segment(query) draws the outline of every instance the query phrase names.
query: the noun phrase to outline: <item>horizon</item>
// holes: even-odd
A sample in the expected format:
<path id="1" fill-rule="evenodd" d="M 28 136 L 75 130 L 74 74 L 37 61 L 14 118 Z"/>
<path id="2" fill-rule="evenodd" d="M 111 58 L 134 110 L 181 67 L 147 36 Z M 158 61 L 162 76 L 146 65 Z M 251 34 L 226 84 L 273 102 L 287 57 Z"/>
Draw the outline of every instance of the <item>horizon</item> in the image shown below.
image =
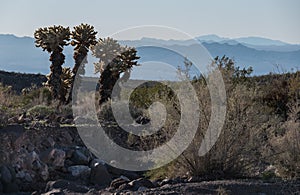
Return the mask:
<path id="1" fill-rule="evenodd" d="M 267 39 L 273 41 L 278 41 L 282 42 L 286 44 L 295 45 L 300 45 L 300 43 L 292 43 L 286 42 L 282 40 L 277 39 L 273 39 L 269 37 L 254 36 L 248 35 L 250 36 L 234 37 L 227 37 L 216 34 L 202 34 L 196 36 L 192 38 L 194 39 L 198 39 L 199 37 L 208 36 L 216 36 L 219 38 L 223 39 L 232 40 L 246 38 L 252 38 Z M 144 39 L 152 39 L 168 41 L 173 41 L 171 40 L 180 41 L 186 41 L 191 39 L 171 39 L 173 38 L 167 39 L 154 37 L 148 36 L 150 37 L 146 36 L 138 39 L 116 39 L 119 41 L 130 41 L 139 40 L 137 41 Z M 28 35 L 22 36 L 17 36 L 19 35 L 9 33 L 5 34 L 0 33 L 0 35 L 14 36 L 18 38 L 30 38 L 34 39 L 34 37 L 32 36 L 26 36 Z M 97 38 L 101 38 L 97 35 L 96 34 Z"/>
<path id="2" fill-rule="evenodd" d="M 184 31 L 194 37 L 203 35 L 216 34 L 222 37 L 238 38 L 241 37 L 261 37 L 275 40 L 279 40 L 291 44 L 300 44 L 300 25 L 296 18 L 300 18 L 300 12 L 296 9 L 300 7 L 300 2 L 296 0 L 280 1 L 281 0 L 251 1 L 243 1 L 231 0 L 224 2 L 220 2 L 215 0 L 209 1 L 196 1 L 192 0 L 183 2 L 174 2 L 170 0 L 148 2 L 144 1 L 132 0 L 128 2 L 117 0 L 102 2 L 93 0 L 88 3 L 83 3 L 77 0 L 59 2 L 59 7 L 56 1 L 46 2 L 42 4 L 38 0 L 33 0 L 24 2 L 20 0 L 13 0 L 4 2 L 0 8 L 2 15 L 1 20 L 0 34 L 13 34 L 19 37 L 27 36 L 32 37 L 35 29 L 42 27 L 62 24 L 60 25 L 73 27 L 82 23 L 87 23 L 93 25 L 98 32 L 98 36 L 105 37 L 111 35 L 123 29 L 144 25 L 157 25 L 166 26 Z M 180 37 L 171 37 L 157 33 L 155 38 L 162 39 L 175 39 L 179 41 Z M 49 11 L 45 11 L 45 6 L 49 10 L 56 10 L 56 15 Z M 131 40 L 127 37 L 123 37 L 122 40 Z M 109 9 L 113 8 L 114 12 Z"/>
<path id="3" fill-rule="evenodd" d="M 235 40 L 222 37 L 218 38 L 211 34 L 209 35 L 204 35 L 204 38 L 198 42 L 210 52 L 211 56 L 221 56 L 225 55 L 235 60 L 237 66 L 246 68 L 247 67 L 252 66 L 254 69 L 253 75 L 261 75 L 276 71 L 275 68 L 279 64 L 282 70 L 291 71 L 292 69 L 299 70 L 299 60 L 300 44 L 294 45 L 289 45 L 283 42 L 277 40 L 263 39 L 246 39 Z M 1 53 L 1 57 L 0 68 L 3 70 L 16 72 L 49 74 L 50 68 L 46 66 L 40 66 L 40 64 L 49 64 L 49 54 L 34 46 L 34 38 L 32 37 L 22 38 L 12 34 L 4 35 L 0 35 L 2 41 L 3 39 L 2 49 L 12 44 L 13 47 L 9 47 Z M 148 61 L 159 61 L 174 65 L 175 66 L 182 66 L 183 57 L 168 53 L 164 55 L 158 55 L 162 51 L 148 50 L 145 54 L 145 50 L 140 48 L 145 44 L 163 44 L 175 50 L 185 48 L 184 51 L 194 52 L 192 41 L 188 40 L 186 41 L 170 40 L 170 42 L 163 40 L 152 40 L 154 41 L 148 40 L 136 40 L 132 42 L 124 40 L 119 40 L 120 44 L 138 48 L 138 54 L 141 58 L 138 62 L 142 64 Z M 147 73 L 151 72 L 151 80 L 154 74 L 153 69 L 146 68 L 143 64 L 143 67 L 147 69 L 141 69 L 135 66 L 132 76 L 144 78 Z M 71 46 L 66 46 L 64 53 L 65 55 L 65 61 L 64 66 L 72 66 L 73 62 L 73 50 Z M 93 65 L 87 66 L 86 73 L 93 76 Z M 96 60 L 89 51 L 89 62 L 92 63 Z M 248 58 L 246 55 L 257 56 L 254 60 Z M 22 48 L 26 50 L 28 55 L 22 53 Z M 15 58 L 14 54 L 19 52 L 19 58 Z M 168 76 L 173 79 L 174 75 Z M 269 53 L 267 56 L 265 52 Z M 158 68 L 154 68 L 156 71 Z"/>

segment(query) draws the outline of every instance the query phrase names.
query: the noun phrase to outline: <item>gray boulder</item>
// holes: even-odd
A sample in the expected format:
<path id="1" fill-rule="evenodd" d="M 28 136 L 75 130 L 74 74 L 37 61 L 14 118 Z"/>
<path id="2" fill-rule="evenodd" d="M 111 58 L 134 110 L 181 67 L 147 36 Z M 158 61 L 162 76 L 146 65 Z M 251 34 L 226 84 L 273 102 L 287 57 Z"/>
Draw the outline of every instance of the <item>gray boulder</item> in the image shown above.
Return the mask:
<path id="1" fill-rule="evenodd" d="M 7 183 L 11 183 L 13 179 L 13 176 L 10 170 L 7 166 L 1 166 L 0 171 L 1 179 L 2 183 L 7 184 Z"/>
<path id="2" fill-rule="evenodd" d="M 110 187 L 116 189 L 118 189 L 121 185 L 129 183 L 130 181 L 127 177 L 123 176 L 120 177 L 115 179 L 111 182 Z"/>
<path id="3" fill-rule="evenodd" d="M 19 186 L 15 183 L 7 183 L 3 185 L 3 191 L 4 193 L 8 193 L 12 194 L 10 193 L 15 193 L 19 192 Z"/>
<path id="4" fill-rule="evenodd" d="M 54 189 L 52 190 L 42 194 L 43 195 L 64 195 L 65 193 L 60 189 Z"/>
<path id="5" fill-rule="evenodd" d="M 89 159 L 84 153 L 79 150 L 75 150 L 71 158 L 71 162 L 72 160 L 74 164 L 77 165 L 88 165 L 89 161 Z"/>
<path id="6" fill-rule="evenodd" d="M 76 166 L 72 166 L 68 167 L 68 171 L 72 174 L 72 176 L 76 177 L 85 176 L 89 176 L 91 171 L 91 168 L 87 167 L 89 166 L 81 165 L 74 165 Z"/>
<path id="7" fill-rule="evenodd" d="M 61 179 L 60 180 L 54 181 L 50 181 L 46 184 L 46 188 L 45 191 L 47 192 L 55 190 L 59 190 L 60 192 L 65 191 L 72 193 L 87 193 L 89 190 L 89 188 L 85 186 L 78 184 L 74 182 Z"/>
<path id="8" fill-rule="evenodd" d="M 153 188 L 156 186 L 149 180 L 144 178 L 140 178 L 135 180 L 134 180 L 128 183 L 129 185 L 133 187 L 134 190 L 138 190 L 141 187 L 149 188 Z"/>
<path id="9" fill-rule="evenodd" d="M 93 168 L 92 166 L 90 177 L 90 183 L 101 186 L 109 186 L 110 182 L 111 184 L 112 179 L 111 175 L 108 172 L 105 166 L 99 163 L 97 163 Z"/>
<path id="10" fill-rule="evenodd" d="M 56 167 L 63 167 L 66 155 L 65 151 L 64 151 L 60 149 L 55 148 L 53 149 L 49 149 L 45 151 L 40 154 L 40 158 L 43 162 L 53 166 Z"/>

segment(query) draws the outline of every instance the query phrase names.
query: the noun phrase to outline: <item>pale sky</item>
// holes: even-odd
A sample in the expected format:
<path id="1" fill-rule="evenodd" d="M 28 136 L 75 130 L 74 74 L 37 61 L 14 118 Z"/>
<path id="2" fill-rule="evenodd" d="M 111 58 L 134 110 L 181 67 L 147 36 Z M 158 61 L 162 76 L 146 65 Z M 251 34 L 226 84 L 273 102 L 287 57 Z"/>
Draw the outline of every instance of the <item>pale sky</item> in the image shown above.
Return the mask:
<path id="1" fill-rule="evenodd" d="M 18 36 L 32 36 L 36 28 L 58 24 L 72 27 L 81 23 L 89 23 L 95 27 L 101 37 L 110 35 L 118 31 L 128 28 L 141 25 L 161 25 L 175 28 L 194 36 L 209 34 L 216 34 L 223 37 L 235 38 L 249 36 L 257 36 L 279 40 L 290 43 L 296 43 L 300 44 L 300 0 L 189 0 L 109 0 L 105 1 L 95 0 L 84 1 L 76 0 L 53 0 L 49 1 L 33 0 L 2 0 L 0 6 L 0 34 L 14 34 Z M 169 37 L 161 37 L 157 34 L 157 38 L 171 38 Z M 124 40 L 129 37 L 123 37 Z"/>

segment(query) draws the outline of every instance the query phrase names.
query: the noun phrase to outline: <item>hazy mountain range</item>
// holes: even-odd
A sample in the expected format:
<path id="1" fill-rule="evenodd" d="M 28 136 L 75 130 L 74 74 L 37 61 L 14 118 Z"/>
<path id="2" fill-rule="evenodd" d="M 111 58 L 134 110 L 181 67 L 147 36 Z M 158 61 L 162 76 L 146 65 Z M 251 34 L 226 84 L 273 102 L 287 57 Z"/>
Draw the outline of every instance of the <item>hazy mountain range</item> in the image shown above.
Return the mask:
<path id="1" fill-rule="evenodd" d="M 299 68 L 300 70 L 300 45 L 294 44 L 289 44 L 278 40 L 274 40 L 258 37 L 249 37 L 233 39 L 223 38 L 216 35 L 206 35 L 194 38 L 197 40 L 209 51 L 212 57 L 227 55 L 227 56 L 235 59 L 237 66 L 244 67 L 253 66 L 255 75 L 266 74 L 275 70 L 276 70 L 276 65 L 279 65 L 280 69 L 288 71 Z M 0 35 L 0 70 L 12 71 L 19 72 L 38 73 L 46 74 L 49 73 L 49 55 L 47 52 L 43 52 L 41 48 L 35 48 L 33 37 L 17 37 L 13 35 Z M 120 43 L 137 47 L 138 55 L 141 56 L 140 63 L 153 60 L 171 64 L 176 67 L 183 65 L 183 57 L 173 52 L 158 48 L 150 48 L 140 47 L 149 44 L 158 43 L 162 45 L 167 45 L 171 48 L 180 48 L 180 50 L 193 50 L 195 42 L 195 40 L 164 40 L 149 38 L 141 38 L 143 39 L 130 41 L 126 40 L 121 40 Z M 74 62 L 72 58 L 73 52 L 72 47 L 66 47 L 64 53 L 66 56 L 66 66 L 73 66 Z M 145 78 L 143 74 L 138 68 L 135 72 L 137 77 Z M 93 72 L 93 66 L 88 66 L 87 71 Z"/>

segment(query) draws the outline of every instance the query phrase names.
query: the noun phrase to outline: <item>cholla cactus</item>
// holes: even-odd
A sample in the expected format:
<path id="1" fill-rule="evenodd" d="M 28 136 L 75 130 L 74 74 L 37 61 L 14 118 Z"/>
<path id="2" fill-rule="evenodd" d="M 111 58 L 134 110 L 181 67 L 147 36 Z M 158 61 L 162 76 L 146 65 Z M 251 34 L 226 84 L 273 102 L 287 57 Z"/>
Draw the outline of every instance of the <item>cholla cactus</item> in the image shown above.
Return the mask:
<path id="1" fill-rule="evenodd" d="M 98 63 L 94 63 L 95 73 L 99 73 L 101 74 L 107 65 L 114 59 L 122 53 L 124 48 L 115 40 L 111 38 L 107 37 L 109 38 L 100 39 L 96 45 L 91 47 L 93 57 L 94 56 L 100 59 Z"/>
<path id="2" fill-rule="evenodd" d="M 75 78 L 76 76 L 80 78 L 80 76 L 85 74 L 85 65 L 87 62 L 87 54 L 89 50 L 89 47 L 96 44 L 97 43 L 96 38 L 96 36 L 97 32 L 95 31 L 93 26 L 86 24 L 81 24 L 81 25 L 74 27 L 74 31 L 72 31 L 71 36 L 72 40 L 70 45 L 75 46 L 74 50 L 74 54 L 73 57 L 75 61 L 75 64 L 72 70 L 73 75 L 72 78 L 72 83 L 71 83 L 69 95 L 67 103 L 69 103 L 72 99 L 72 94 Z"/>
<path id="3" fill-rule="evenodd" d="M 111 98 L 111 94 L 114 86 L 119 78 L 121 73 L 126 72 L 126 77 L 130 78 L 129 77 L 130 69 L 134 66 L 138 66 L 137 60 L 140 58 L 136 54 L 137 52 L 135 48 L 125 47 L 121 46 L 117 41 L 111 38 L 105 39 L 100 39 L 98 43 L 95 46 L 91 47 L 92 52 L 93 56 L 100 59 L 98 63 L 95 63 L 95 73 L 100 73 L 99 86 L 99 91 L 100 95 L 99 104 L 101 105 L 109 99 Z"/>
<path id="4" fill-rule="evenodd" d="M 63 67 L 61 77 L 61 81 L 62 81 L 60 90 L 61 98 L 62 102 L 65 102 L 67 94 L 68 94 L 68 91 L 71 87 L 73 81 L 72 79 L 72 75 L 73 77 L 71 69 L 68 67 Z"/>
<path id="5" fill-rule="evenodd" d="M 37 29 L 34 34 L 35 39 L 36 47 L 41 47 L 45 52 L 45 50 L 51 54 L 49 59 L 52 63 L 50 67 L 51 72 L 47 76 L 48 80 L 46 84 L 50 89 L 54 98 L 61 100 L 65 98 L 60 94 L 62 82 L 61 78 L 62 72 L 62 65 L 65 61 L 65 57 L 63 53 L 63 47 L 69 45 L 68 41 L 70 40 L 70 32 L 69 27 L 65 28 L 65 27 L 59 25 L 59 26 L 48 27 L 42 28 Z"/>

